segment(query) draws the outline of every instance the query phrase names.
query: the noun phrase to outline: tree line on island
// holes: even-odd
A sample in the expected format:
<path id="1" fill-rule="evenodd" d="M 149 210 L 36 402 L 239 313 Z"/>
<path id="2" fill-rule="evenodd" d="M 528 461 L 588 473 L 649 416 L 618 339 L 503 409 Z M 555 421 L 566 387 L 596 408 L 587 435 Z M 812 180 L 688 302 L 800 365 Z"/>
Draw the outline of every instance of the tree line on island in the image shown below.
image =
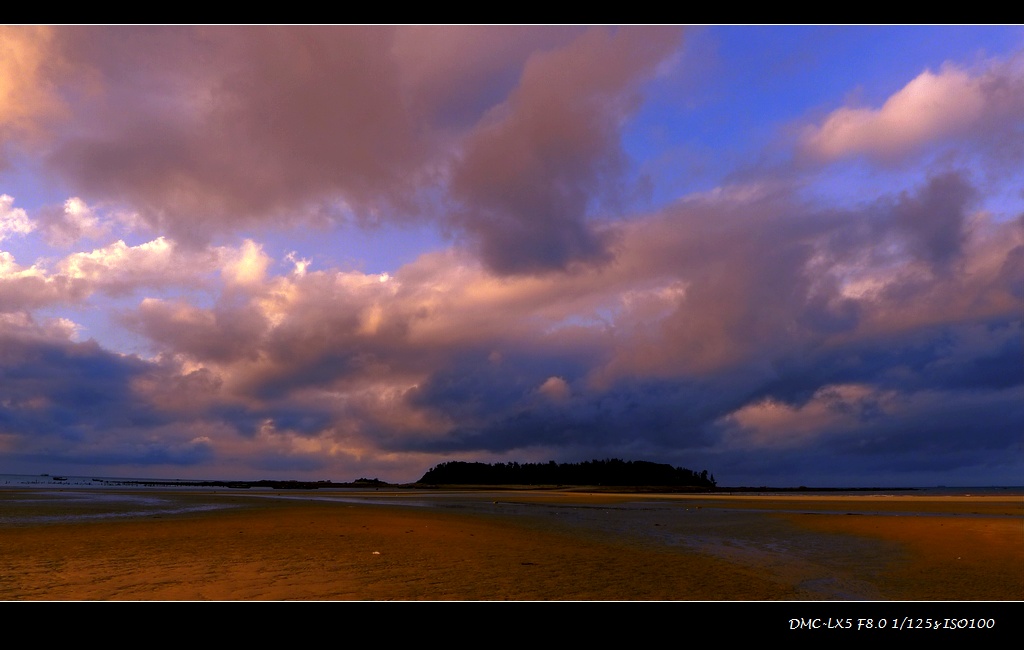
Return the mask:
<path id="1" fill-rule="evenodd" d="M 718 485 L 713 475 L 704 470 L 699 473 L 685 468 L 646 461 L 626 461 L 619 459 L 595 460 L 576 463 L 524 463 L 514 462 L 489 464 L 478 462 L 449 461 L 441 463 L 430 469 L 414 484 L 393 484 L 374 478 L 360 478 L 353 482 L 341 483 L 327 480 L 311 481 L 284 480 L 222 481 L 139 479 L 107 479 L 93 478 L 91 482 L 111 486 L 146 486 L 207 487 L 241 489 L 260 488 L 280 490 L 311 490 L 329 488 L 373 488 L 390 487 L 415 488 L 419 486 L 597 486 L 699 489 L 713 489 Z"/>
<path id="2" fill-rule="evenodd" d="M 685 468 L 646 461 L 626 461 L 619 459 L 594 460 L 577 463 L 520 463 L 516 462 L 488 464 L 479 462 L 450 461 L 442 463 L 428 470 L 417 483 L 432 485 L 581 485 L 604 486 L 658 486 L 714 488 L 717 484 L 713 475 L 704 470 L 699 473 Z"/>

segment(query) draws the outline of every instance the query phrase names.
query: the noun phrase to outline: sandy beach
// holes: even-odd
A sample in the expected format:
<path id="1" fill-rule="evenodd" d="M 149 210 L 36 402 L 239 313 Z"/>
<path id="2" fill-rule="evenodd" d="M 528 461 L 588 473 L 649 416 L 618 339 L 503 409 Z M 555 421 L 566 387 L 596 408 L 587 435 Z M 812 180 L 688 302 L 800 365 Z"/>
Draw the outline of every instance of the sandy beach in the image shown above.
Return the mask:
<path id="1" fill-rule="evenodd" d="M 349 495 L 126 491 L 54 499 L 55 491 L 0 490 L 0 599 L 11 600 L 661 600 L 743 601 L 758 600 L 1024 600 L 1024 499 L 1020 497 L 723 496 L 665 497 L 547 491 L 437 495 L 399 493 L 353 498 Z"/>

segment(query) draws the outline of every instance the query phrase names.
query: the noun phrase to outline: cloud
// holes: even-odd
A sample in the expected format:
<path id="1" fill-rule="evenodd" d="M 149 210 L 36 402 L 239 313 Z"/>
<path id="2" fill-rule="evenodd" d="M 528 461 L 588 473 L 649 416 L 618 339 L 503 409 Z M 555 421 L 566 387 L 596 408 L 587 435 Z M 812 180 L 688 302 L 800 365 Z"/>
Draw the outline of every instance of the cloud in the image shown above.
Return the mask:
<path id="1" fill-rule="evenodd" d="M 609 241 L 584 220 L 593 201 L 617 182 L 623 163 L 619 132 L 623 121 L 636 106 L 639 86 L 680 42 L 677 29 L 623 29 L 616 31 L 594 29 L 583 34 L 566 47 L 530 57 L 519 84 L 503 105 L 493 108 L 465 142 L 460 160 L 453 171 L 452 194 L 465 205 L 454 219 L 479 243 L 482 257 L 491 269 L 502 274 L 565 269 L 573 261 L 607 261 Z"/>
<path id="2" fill-rule="evenodd" d="M 591 209 L 621 186 L 625 162 L 620 142 L 622 125 L 637 106 L 642 86 L 681 43 L 679 28 L 648 28 L 251 26 L 241 27 L 52 28 L 44 61 L 74 60 L 80 77 L 89 80 L 90 93 L 70 93 L 60 121 L 51 127 L 46 167 L 85 200 L 131 211 L 158 232 L 187 244 L 203 244 L 219 233 L 264 224 L 355 222 L 366 224 L 431 219 L 479 248 L 490 268 L 507 274 L 563 269 L 573 262 L 608 260 L 610 242 L 586 220 Z M 63 241 L 83 233 L 55 225 L 52 234 Z M 64 92 L 74 80 L 55 79 L 55 91 Z"/>
<path id="3" fill-rule="evenodd" d="M 976 476 L 987 466 L 1001 476 L 1019 476 L 1024 295 L 1024 225 L 1016 185 L 1006 190 L 1021 113 L 1019 60 L 925 72 L 878 108 L 841 108 L 805 133 L 802 153 L 827 162 L 857 155 L 893 163 L 921 151 L 938 154 L 906 176 L 885 175 L 886 192 L 867 191 L 840 208 L 821 201 L 819 173 L 799 164 L 768 180 L 763 165 L 644 213 L 616 209 L 632 175 L 626 152 L 640 149 L 629 126 L 651 81 L 679 61 L 680 29 L 660 27 L 184 27 L 13 28 L 3 49 L 23 51 L 24 106 L 0 100 L 0 140 L 10 160 L 44 167 L 68 198 L 31 214 L 0 196 L 0 239 L 19 245 L 0 253 L 0 434 L 18 457 L 175 468 L 175 475 L 233 464 L 230 472 L 315 472 L 376 467 L 403 481 L 452 456 L 489 460 L 605 457 L 652 458 L 714 472 L 724 483 L 791 470 L 810 482 L 822 466 L 865 477 L 912 467 L 916 477 L 936 477 L 947 468 Z M 452 242 L 384 273 L 366 273 L 332 262 L 340 223 L 396 225 L 431 220 Z M 145 350 L 146 358 L 79 341 L 82 331 Z M 680 109 L 704 116 L 705 97 Z M 676 90 L 659 89 L 657 114 Z M 677 138 L 644 122 L 648 134 Z"/>
<path id="4" fill-rule="evenodd" d="M 258 356 L 259 338 L 265 327 L 265 321 L 255 309 L 227 309 L 207 310 L 192 306 L 185 302 L 145 298 L 131 314 L 123 317 L 124 324 L 145 335 L 159 345 L 157 349 L 165 349 L 168 344 L 174 352 L 211 364 L 243 358 L 254 358 Z"/>
<path id="5" fill-rule="evenodd" d="M 130 387 L 130 381 L 148 368 L 138 359 L 105 352 L 95 342 L 77 343 L 72 341 L 73 324 L 62 320 L 38 321 L 23 315 L 8 315 L 0 317 L 0 376 L 4 389 L 0 404 L 0 431 L 20 438 L 18 455 L 25 456 L 51 454 L 65 458 L 85 455 L 78 461 L 86 460 L 122 431 L 159 426 L 164 420 L 145 403 L 138 401 Z"/>
<path id="6" fill-rule="evenodd" d="M 723 421 L 736 427 L 738 431 L 731 432 L 724 438 L 725 444 L 743 447 L 783 447 L 806 446 L 809 440 L 815 440 L 837 429 L 859 428 L 863 420 L 868 417 L 879 418 L 885 411 L 886 394 L 879 395 L 868 386 L 849 384 L 845 385 L 827 385 L 816 390 L 811 399 L 799 405 L 795 405 L 769 398 L 747 404 L 725 417 Z"/>
<path id="7" fill-rule="evenodd" d="M 247 284 L 227 285 L 211 306 L 201 307 L 179 300 L 146 299 L 123 321 L 179 369 L 160 380 L 181 398 L 146 391 L 154 402 L 190 413 L 198 409 L 236 435 L 273 442 L 272 448 L 347 455 L 389 453 L 554 454 L 580 450 L 601 455 L 654 455 L 741 471 L 742 458 L 759 448 L 783 455 L 800 448 L 824 450 L 828 440 L 848 441 L 853 434 L 874 436 L 880 455 L 894 426 L 932 423 L 924 409 L 899 406 L 937 395 L 968 405 L 971 391 L 995 390 L 1009 399 L 1023 382 L 1012 360 L 1019 356 L 1021 298 L 1014 288 L 1023 278 L 1012 263 L 1024 248 L 1024 232 L 1019 221 L 996 221 L 956 203 L 973 195 L 973 187 L 961 176 L 937 176 L 916 189 L 843 213 L 803 204 L 793 193 L 721 192 L 695 197 L 616 227 L 617 254 L 610 263 L 565 275 L 501 276 L 459 249 L 430 253 L 388 276 L 330 269 L 271 275 L 272 262 L 253 241 L 221 259 L 258 261 Z M 936 206 L 955 217 L 935 224 L 924 217 Z M 931 239 L 932 228 L 956 237 Z M 1017 416 L 1012 410 L 1000 421 L 1009 426 Z M 956 244 L 929 248 L 932 241 Z"/>
<path id="8" fill-rule="evenodd" d="M 917 257 L 922 259 L 935 268 L 943 269 L 960 254 L 965 235 L 963 231 L 967 214 L 966 210 L 971 201 L 977 197 L 977 191 L 960 175 L 953 172 L 929 179 L 926 187 L 915 197 L 902 197 L 895 209 L 894 219 L 896 228 L 904 230 L 908 236 L 908 243 Z"/>
<path id="9" fill-rule="evenodd" d="M 76 253 L 67 256 L 56 265 L 60 277 L 73 281 L 80 281 L 95 291 L 100 291 L 112 295 L 125 295 L 144 287 L 159 288 L 175 286 L 198 287 L 209 282 L 209 275 L 222 264 L 222 257 L 240 255 L 227 249 L 183 250 L 173 241 L 163 237 L 134 246 L 128 246 L 124 241 L 119 240 L 108 246 L 88 252 Z M 227 268 L 234 270 L 235 265 L 229 264 Z"/>
<path id="10" fill-rule="evenodd" d="M 14 198 L 6 194 L 0 195 L 0 242 L 14 234 L 26 234 L 31 232 L 35 229 L 36 224 L 30 220 L 25 210 L 21 208 L 13 208 Z"/>
<path id="11" fill-rule="evenodd" d="M 540 393 L 549 399 L 558 402 L 564 401 L 571 396 L 571 389 L 565 380 L 560 377 L 552 376 L 545 380 L 537 390 Z"/>
<path id="12" fill-rule="evenodd" d="M 62 96 L 62 90 L 78 91 L 87 85 L 77 66 L 61 55 L 54 45 L 58 37 L 56 28 L 45 26 L 8 26 L 0 26 L 0 170 L 9 162 L 5 158 L 18 146 L 37 147 L 47 140 L 53 125 L 69 116 L 69 110 Z"/>
<path id="13" fill-rule="evenodd" d="M 21 266 L 10 252 L 0 251 L 0 311 L 30 310 L 46 306 L 78 304 L 96 293 L 122 298 L 146 290 L 161 292 L 171 289 L 214 289 L 218 271 L 230 288 L 243 288 L 261 280 L 269 260 L 254 242 L 247 241 L 237 248 L 221 247 L 198 249 L 182 247 L 172 240 L 160 237 L 131 247 L 121 239 L 103 248 L 70 254 L 55 262 L 40 261 L 29 267 Z"/>
<path id="14" fill-rule="evenodd" d="M 1024 115 L 1024 62 L 1019 56 L 1005 61 L 991 61 L 982 69 L 970 70 L 948 63 L 937 73 L 926 70 L 886 100 L 880 109 L 845 107 L 833 111 L 820 126 L 807 127 L 801 145 L 806 153 L 828 160 L 862 154 L 885 161 L 900 159 L 936 141 L 997 133 L 1019 139 L 1023 136 L 1014 126 Z"/>
<path id="15" fill-rule="evenodd" d="M 13 255 L 4 251 L 0 251 L 0 313 L 18 313 L 50 305 L 79 301 L 88 295 L 89 291 L 85 284 L 65 277 L 53 277 L 46 270 L 35 265 L 25 268 L 17 263 Z"/>
<path id="16" fill-rule="evenodd" d="M 31 466 L 84 466 L 108 469 L 118 476 L 133 468 L 156 473 L 173 470 L 177 476 L 193 470 L 198 477 L 211 476 L 208 464 L 227 455 L 245 460 L 242 475 L 288 449 L 287 472 L 295 472 L 296 463 L 321 468 L 324 448 L 317 446 L 309 431 L 322 429 L 327 420 L 313 411 L 284 406 L 272 409 L 246 408 L 223 393 L 218 378 L 205 370 L 189 370 L 170 359 L 143 360 L 135 356 L 110 353 L 91 341 L 82 343 L 71 341 L 74 325 L 64 320 L 37 321 L 24 315 L 0 315 L 0 383 L 5 387 L 0 399 L 0 437 L 5 442 L 5 460 Z"/>
<path id="17" fill-rule="evenodd" d="M 390 50 L 395 28 L 328 26 L 286 27 L 239 27 L 55 28 L 56 49 L 88 69 L 97 82 L 98 92 L 72 105 L 73 117 L 59 132 L 49 160 L 50 168 L 90 199 L 131 206 L 152 226 L 183 241 L 200 241 L 213 233 L 270 219 L 303 220 L 324 209 L 343 205 L 365 215 L 393 201 L 408 204 L 425 151 L 415 115 L 410 113 L 399 86 L 399 74 Z"/>
<path id="18" fill-rule="evenodd" d="M 42 211 L 39 218 L 42 230 L 51 245 L 59 247 L 70 247 L 82 238 L 96 240 L 109 235 L 109 225 L 103 222 L 95 210 L 78 197 L 68 198 L 60 209 L 46 209 Z"/>
<path id="19" fill-rule="evenodd" d="M 407 95 L 409 104 L 417 107 L 431 122 L 443 130 L 473 127 L 489 109 L 502 103 L 519 81 L 523 65 L 533 54 L 563 47 L 587 28 L 578 26 L 533 26 L 485 25 L 468 28 L 461 26 L 408 26 L 395 31 L 391 51 L 397 62 L 403 91 Z"/>
<path id="20" fill-rule="evenodd" d="M 265 276 L 267 268 L 272 260 L 262 252 L 262 247 L 251 240 L 245 240 L 238 251 L 230 254 L 227 262 L 223 267 L 222 274 L 230 285 L 249 286 L 261 283 Z"/>

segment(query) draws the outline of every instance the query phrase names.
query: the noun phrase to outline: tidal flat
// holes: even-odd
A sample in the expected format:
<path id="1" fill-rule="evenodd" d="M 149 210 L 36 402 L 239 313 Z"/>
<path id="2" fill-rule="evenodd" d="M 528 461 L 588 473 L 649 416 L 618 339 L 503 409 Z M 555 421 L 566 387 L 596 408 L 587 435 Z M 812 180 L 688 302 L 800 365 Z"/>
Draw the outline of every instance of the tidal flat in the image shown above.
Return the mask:
<path id="1" fill-rule="evenodd" d="M 0 489 L 0 600 L 165 600 L 638 601 L 1012 601 L 1024 599 L 1024 497 L 1018 491 L 992 495 L 802 494 L 658 495 L 555 490 L 516 491 L 415 490 L 289 491 L 154 489 Z"/>

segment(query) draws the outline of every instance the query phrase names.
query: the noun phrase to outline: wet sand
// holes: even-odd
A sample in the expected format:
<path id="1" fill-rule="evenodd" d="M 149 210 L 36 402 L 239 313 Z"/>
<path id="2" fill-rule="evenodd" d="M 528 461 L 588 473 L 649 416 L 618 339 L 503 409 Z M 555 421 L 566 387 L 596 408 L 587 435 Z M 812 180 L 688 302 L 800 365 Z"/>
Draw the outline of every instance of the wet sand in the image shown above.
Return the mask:
<path id="1" fill-rule="evenodd" d="M 90 502 L 58 506 L 20 490 L 0 492 L 0 514 L 10 513 L 0 527 L 0 600 L 666 600 L 737 601 L 766 600 L 1024 600 L 1024 497 L 659 497 L 560 492 L 441 496 L 428 506 L 390 505 L 369 498 L 355 504 L 318 494 L 294 498 L 251 494 L 161 493 L 159 499 L 187 507 L 224 507 L 212 510 L 150 512 L 128 517 L 107 516 L 118 506 Z M 413 503 L 424 496 L 394 495 L 395 500 Z"/>

